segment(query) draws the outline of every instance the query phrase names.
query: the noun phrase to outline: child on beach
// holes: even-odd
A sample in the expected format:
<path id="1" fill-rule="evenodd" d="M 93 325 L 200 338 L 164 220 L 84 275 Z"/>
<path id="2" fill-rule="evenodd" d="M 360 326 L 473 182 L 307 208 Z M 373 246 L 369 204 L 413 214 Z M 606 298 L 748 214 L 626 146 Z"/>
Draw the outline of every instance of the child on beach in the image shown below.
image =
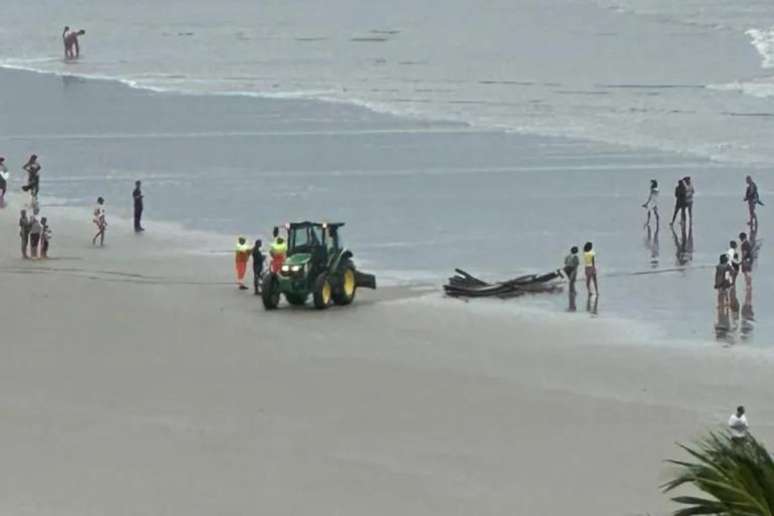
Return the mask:
<path id="1" fill-rule="evenodd" d="M 596 256 L 592 242 L 587 242 L 584 246 L 584 258 L 586 281 L 587 290 L 591 295 L 591 284 L 594 283 L 594 293 L 598 295 L 597 269 Z"/>
<path id="2" fill-rule="evenodd" d="M 100 246 L 104 246 L 105 231 L 107 226 L 106 217 L 106 212 L 103 198 L 99 197 L 97 200 L 97 204 L 93 213 L 94 216 L 93 221 L 97 227 L 97 232 L 92 240 L 92 244 L 96 246 L 97 239 L 100 238 Z"/>
<path id="3" fill-rule="evenodd" d="M 565 258 L 564 265 L 564 269 L 563 269 L 569 283 L 569 288 L 571 293 L 575 293 L 575 285 L 577 277 L 577 273 L 580 263 L 578 255 L 578 248 L 574 246 L 570 249 L 570 254 Z"/>
<path id="4" fill-rule="evenodd" d="M 239 290 L 247 290 L 248 287 L 244 284 L 244 279 L 246 272 L 247 264 L 251 255 L 252 249 L 247 243 L 245 238 L 240 236 L 237 243 L 235 251 L 235 265 L 237 281 Z"/>
<path id="5" fill-rule="evenodd" d="M 651 214 L 655 215 L 656 227 L 658 227 L 660 221 L 658 209 L 658 201 L 659 191 L 657 179 L 652 179 L 650 185 L 650 190 L 648 200 L 641 206 L 647 210 L 647 219 L 644 227 L 650 227 Z"/>
<path id="6" fill-rule="evenodd" d="M 48 252 L 50 244 L 52 237 L 52 233 L 50 227 L 47 222 L 47 217 L 42 217 L 41 222 L 42 228 L 40 246 L 40 257 L 44 259 L 48 258 Z"/>

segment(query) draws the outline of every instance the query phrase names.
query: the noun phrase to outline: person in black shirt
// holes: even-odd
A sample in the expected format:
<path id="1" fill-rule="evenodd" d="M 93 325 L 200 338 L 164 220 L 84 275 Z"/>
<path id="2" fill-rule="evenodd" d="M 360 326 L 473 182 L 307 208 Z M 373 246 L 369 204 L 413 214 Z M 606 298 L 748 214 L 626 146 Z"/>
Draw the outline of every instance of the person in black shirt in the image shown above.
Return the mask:
<path id="1" fill-rule="evenodd" d="M 260 288 L 264 265 L 265 257 L 261 249 L 262 241 L 259 239 L 255 241 L 252 251 L 252 261 L 254 277 L 254 291 L 255 295 L 260 295 Z"/>
<path id="2" fill-rule="evenodd" d="M 678 214 L 681 213 L 681 221 L 684 225 L 686 220 L 687 196 L 687 188 L 683 179 L 681 179 L 675 189 L 675 206 L 672 220 L 670 225 L 674 225 L 675 220 Z"/>
<path id="3" fill-rule="evenodd" d="M 143 209 L 143 195 L 141 191 L 141 183 L 139 180 L 135 182 L 135 188 L 133 192 L 134 210 L 134 228 L 135 232 L 141 232 L 145 230 L 141 225 L 141 220 Z"/>

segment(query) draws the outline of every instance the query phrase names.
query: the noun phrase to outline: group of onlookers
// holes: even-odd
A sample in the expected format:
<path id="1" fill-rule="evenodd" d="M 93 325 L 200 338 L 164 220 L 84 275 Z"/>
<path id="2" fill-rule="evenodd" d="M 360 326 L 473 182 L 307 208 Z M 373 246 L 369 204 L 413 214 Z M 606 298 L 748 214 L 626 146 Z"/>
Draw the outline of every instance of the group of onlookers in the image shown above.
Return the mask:
<path id="1" fill-rule="evenodd" d="M 587 291 L 590 295 L 599 293 L 598 289 L 597 268 L 596 252 L 594 251 L 592 242 L 587 242 L 583 248 L 583 260 Z M 577 275 L 580 264 L 579 250 L 577 246 L 573 246 L 570 250 L 570 254 L 565 258 L 563 270 L 568 281 L 571 295 L 576 292 L 575 284 L 577 279 Z M 592 293 L 591 287 L 592 283 L 594 288 Z"/>
<path id="2" fill-rule="evenodd" d="M 47 258 L 52 238 L 52 232 L 46 217 L 39 217 L 39 210 L 36 206 L 28 217 L 27 210 L 21 210 L 19 222 L 22 258 L 26 259 L 43 259 Z"/>
<path id="3" fill-rule="evenodd" d="M 247 290 L 248 288 L 244 282 L 248 263 L 252 258 L 254 295 L 259 295 L 261 292 L 261 283 L 264 271 L 266 256 L 262 251 L 262 239 L 257 239 L 253 245 L 248 244 L 245 237 L 241 236 L 238 238 L 235 250 L 235 268 L 237 285 L 240 290 Z M 287 255 L 288 249 L 287 243 L 280 233 L 279 227 L 274 227 L 272 236 L 273 238 L 270 246 L 269 253 L 271 259 L 269 270 L 274 273 L 278 273 Z"/>

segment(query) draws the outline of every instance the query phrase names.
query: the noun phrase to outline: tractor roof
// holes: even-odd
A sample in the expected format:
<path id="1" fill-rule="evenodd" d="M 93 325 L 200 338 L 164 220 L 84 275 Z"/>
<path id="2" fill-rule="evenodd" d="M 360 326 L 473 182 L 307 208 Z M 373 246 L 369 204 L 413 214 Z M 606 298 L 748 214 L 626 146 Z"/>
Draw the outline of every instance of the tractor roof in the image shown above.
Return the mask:
<path id="1" fill-rule="evenodd" d="M 329 227 L 337 228 L 341 227 L 345 225 L 345 223 L 330 223 L 326 222 L 322 223 L 306 221 L 302 222 L 291 222 L 286 226 L 290 229 L 294 229 L 308 227 L 326 228 Z"/>

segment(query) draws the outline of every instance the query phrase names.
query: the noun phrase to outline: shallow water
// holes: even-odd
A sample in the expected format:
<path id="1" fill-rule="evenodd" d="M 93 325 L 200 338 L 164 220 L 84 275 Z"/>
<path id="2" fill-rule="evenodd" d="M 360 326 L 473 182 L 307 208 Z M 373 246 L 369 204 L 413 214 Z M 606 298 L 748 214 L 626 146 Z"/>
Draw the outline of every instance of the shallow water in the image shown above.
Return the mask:
<path id="1" fill-rule="evenodd" d="M 345 104 L 316 101 L 160 93 L 137 90 L 114 82 L 66 78 L 16 71 L 0 71 L 0 79 L 9 93 L 0 97 L 0 148 L 7 157 L 18 189 L 22 161 L 28 153 L 37 152 L 44 167 L 42 192 L 67 204 L 90 206 L 98 195 L 106 197 L 110 213 L 129 216 L 133 180 L 143 179 L 147 218 L 179 222 L 189 228 L 227 235 L 267 236 L 272 225 L 300 218 L 347 221 L 344 236 L 360 263 L 379 272 L 383 282 L 441 282 L 457 266 L 488 278 L 510 277 L 528 271 L 557 269 L 570 246 L 594 241 L 602 273 L 597 316 L 620 316 L 655 324 L 667 338 L 713 338 L 716 319 L 712 266 L 732 236 L 745 228 L 744 169 L 677 155 L 573 140 L 481 131 L 462 124 L 423 122 L 380 114 Z M 652 242 L 647 246 L 642 207 L 651 177 L 661 182 L 661 210 L 667 217 L 675 178 L 693 175 L 697 190 L 692 245 L 662 223 L 655 257 Z M 755 345 L 766 345 L 774 331 L 759 315 L 771 312 L 771 276 L 758 272 L 753 293 Z M 568 310 L 568 300 L 563 296 L 512 302 L 515 311 L 523 302 L 555 311 Z M 587 313 L 583 286 L 576 304 L 579 314 Z M 767 270 L 767 246 L 764 240 L 758 270 Z M 216 238 L 205 252 L 223 252 Z"/>

